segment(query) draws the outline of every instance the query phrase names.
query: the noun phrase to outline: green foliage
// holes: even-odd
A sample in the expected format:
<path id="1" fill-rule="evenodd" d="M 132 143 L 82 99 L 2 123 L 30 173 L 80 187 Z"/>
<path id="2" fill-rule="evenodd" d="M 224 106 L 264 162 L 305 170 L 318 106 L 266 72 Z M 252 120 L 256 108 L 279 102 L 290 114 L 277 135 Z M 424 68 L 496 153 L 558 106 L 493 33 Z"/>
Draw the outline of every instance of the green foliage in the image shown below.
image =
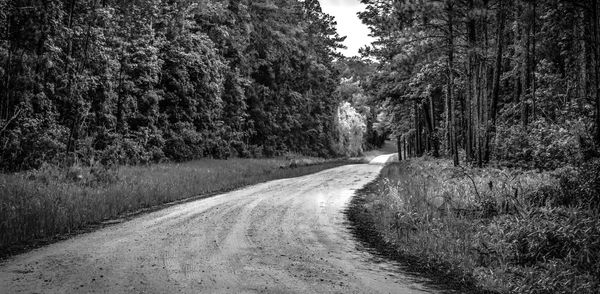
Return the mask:
<path id="1" fill-rule="evenodd" d="M 585 124 L 581 121 L 568 121 L 563 124 L 552 124 L 542 119 L 534 122 L 529 127 L 505 125 L 498 126 L 495 141 L 495 157 L 509 165 L 550 170 L 558 168 L 568 164 L 578 164 L 582 162 L 584 150 L 580 143 L 583 138 L 587 135 Z"/>
<path id="2" fill-rule="evenodd" d="M 482 169 L 456 168 L 447 160 L 415 159 L 398 164 L 385 167 L 380 178 L 360 193 L 360 206 L 354 208 L 353 213 L 366 220 L 387 245 L 402 256 L 417 259 L 420 266 L 429 271 L 443 269 L 443 273 L 473 284 L 481 289 L 502 293 L 595 293 L 600 285 L 597 278 L 600 273 L 600 219 L 597 208 L 599 162 L 592 161 L 579 168 L 564 168 L 551 172 L 525 172 L 518 170 L 486 168 Z"/>
<path id="3" fill-rule="evenodd" d="M 29 1 L 26 7 L 17 1 L 2 1 L 0 48 L 0 98 L 0 169 L 9 171 L 36 168 L 47 162 L 72 164 L 97 159 L 104 163 L 135 164 L 171 160 L 180 161 L 205 157 L 259 156 L 280 154 L 289 150 L 308 154 L 328 156 L 334 153 L 332 145 L 336 130 L 333 121 L 339 101 L 335 92 L 338 74 L 332 63 L 342 39 L 337 35 L 332 17 L 322 12 L 318 1 L 211 1 L 203 0 L 181 1 L 146 0 L 140 1 L 37 1 Z"/>
<path id="4" fill-rule="evenodd" d="M 557 194 L 561 195 L 562 199 L 564 199 L 561 204 L 568 206 L 575 206 L 598 212 L 600 212 L 600 159 L 595 159 L 584 163 L 572 172 L 566 171 L 561 172 L 557 175 L 560 182 L 560 189 Z"/>
<path id="5" fill-rule="evenodd" d="M 377 149 L 382 147 L 387 139 L 391 129 L 393 128 L 386 115 L 385 108 L 376 100 L 376 96 L 367 89 L 366 85 L 368 84 L 369 76 L 376 71 L 376 64 L 369 60 L 355 57 L 336 60 L 336 65 L 340 70 L 342 78 L 340 83 L 337 88 L 336 92 L 342 101 L 349 103 L 364 119 L 365 129 L 362 136 L 364 143 L 361 149 L 368 150 Z M 344 136 L 349 136 L 349 133 Z"/>
<path id="6" fill-rule="evenodd" d="M 578 209 L 559 207 L 553 208 L 544 207 L 533 209 L 527 214 L 518 218 L 508 215 L 497 218 L 479 237 L 481 248 L 486 248 L 491 252 L 488 267 L 494 263 L 494 267 L 507 266 L 505 275 L 511 275 L 515 279 L 505 279 L 511 289 L 518 293 L 593 293 L 598 286 L 598 281 L 594 278 L 600 274 L 600 241 L 600 231 L 598 230 L 600 223 L 598 216 Z"/>
<path id="7" fill-rule="evenodd" d="M 496 160 L 511 166 L 524 166 L 545 169 L 553 169 L 567 163 L 581 162 L 582 152 L 578 136 L 595 143 L 592 149 L 598 150 L 600 141 L 600 95 L 599 87 L 600 79 L 600 56 L 598 52 L 600 36 L 599 14 L 597 0 L 584 0 L 576 2 L 554 1 L 459 1 L 455 0 L 433 1 L 396 1 L 362 0 L 366 7 L 358 16 L 368 26 L 375 41 L 372 46 L 363 48 L 362 53 L 379 62 L 376 71 L 372 72 L 363 87 L 393 115 L 393 131 L 408 148 L 407 156 L 419 156 L 425 153 L 436 154 L 441 143 L 441 153 L 457 155 L 458 148 L 465 151 L 464 161 L 482 166 Z"/>
<path id="8" fill-rule="evenodd" d="M 25 168 L 33 166 L 39 166 L 46 162 L 55 163 L 59 160 L 61 153 L 65 151 L 66 146 L 63 140 L 67 132 L 66 128 L 56 123 L 53 116 L 48 116 L 36 115 L 33 117 L 16 119 L 15 127 L 10 129 L 3 134 L 4 141 L 3 150 L 0 157 L 0 161 L 7 164 L 12 163 L 18 165 L 11 168 Z M 8 166 L 3 167 L 8 169 Z"/>
<path id="9" fill-rule="evenodd" d="M 366 128 L 365 125 L 365 118 L 352 107 L 350 103 L 344 102 L 339 106 L 336 119 L 336 123 L 338 130 L 339 138 L 337 143 L 338 153 L 348 156 L 358 156 L 362 154 L 363 150 L 363 139 Z"/>

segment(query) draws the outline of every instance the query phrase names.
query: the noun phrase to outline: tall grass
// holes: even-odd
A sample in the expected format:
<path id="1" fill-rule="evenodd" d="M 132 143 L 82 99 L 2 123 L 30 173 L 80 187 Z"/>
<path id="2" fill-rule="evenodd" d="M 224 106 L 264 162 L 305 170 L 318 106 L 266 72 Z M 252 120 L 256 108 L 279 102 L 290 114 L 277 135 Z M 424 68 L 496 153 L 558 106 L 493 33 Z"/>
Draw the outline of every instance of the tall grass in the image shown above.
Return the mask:
<path id="1" fill-rule="evenodd" d="M 593 293 L 597 292 L 600 260 L 600 221 L 597 213 L 574 206 L 556 205 L 552 200 L 563 196 L 550 196 L 539 202 L 540 191 L 560 192 L 560 181 L 553 173 L 489 168 L 481 169 L 453 167 L 448 160 L 415 159 L 385 167 L 379 179 L 364 189 L 351 212 L 362 216 L 350 216 L 356 220 L 365 220 L 387 246 L 402 256 L 416 258 L 426 268 L 439 270 L 467 284 L 475 284 L 480 289 L 502 293 Z"/>
<path id="2" fill-rule="evenodd" d="M 147 208 L 162 204 L 197 196 L 205 196 L 269 180 L 299 176 L 341 165 L 343 162 L 324 162 L 323 160 L 278 158 L 279 159 L 246 159 L 212 160 L 208 159 L 178 164 L 159 164 L 147 166 L 124 166 L 112 169 L 100 167 L 63 169 L 48 165 L 38 170 L 20 174 L 0 175 L 0 257 L 6 256 L 37 240 L 74 232 L 87 226 L 96 224 Z"/>

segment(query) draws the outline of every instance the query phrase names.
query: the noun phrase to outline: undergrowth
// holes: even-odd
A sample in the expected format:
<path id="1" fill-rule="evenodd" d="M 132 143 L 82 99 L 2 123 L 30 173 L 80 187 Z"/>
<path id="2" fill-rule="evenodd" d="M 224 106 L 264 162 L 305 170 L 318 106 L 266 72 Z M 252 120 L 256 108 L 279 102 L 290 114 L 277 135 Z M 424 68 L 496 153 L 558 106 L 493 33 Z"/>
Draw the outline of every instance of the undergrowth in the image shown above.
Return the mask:
<path id="1" fill-rule="evenodd" d="M 297 156 L 288 156 L 275 159 L 243 159 L 217 160 L 207 159 L 178 164 L 158 164 L 146 166 L 131 166 L 109 167 L 94 164 L 86 167 L 77 166 L 66 168 L 50 165 L 43 165 L 40 169 L 16 174 L 0 174 L 0 258 L 21 252 L 28 247 L 37 243 L 43 244 L 61 235 L 74 233 L 82 229 L 141 210 L 159 205 L 189 198 L 198 198 L 269 180 L 301 176 L 347 163 L 343 161 L 326 161 L 322 159 Z"/>
<path id="2" fill-rule="evenodd" d="M 548 172 L 540 172 L 493 168 L 477 169 L 452 166 L 450 161 L 424 158 L 386 166 L 379 178 L 364 189 L 354 201 L 350 214 L 351 220 L 368 223 L 377 238 L 400 256 L 419 261 L 420 267 L 437 272 L 486 292 L 509 293 L 597 293 L 600 279 L 600 219 L 599 215 L 600 193 L 600 161 L 592 161 L 579 168 L 570 167 Z"/>

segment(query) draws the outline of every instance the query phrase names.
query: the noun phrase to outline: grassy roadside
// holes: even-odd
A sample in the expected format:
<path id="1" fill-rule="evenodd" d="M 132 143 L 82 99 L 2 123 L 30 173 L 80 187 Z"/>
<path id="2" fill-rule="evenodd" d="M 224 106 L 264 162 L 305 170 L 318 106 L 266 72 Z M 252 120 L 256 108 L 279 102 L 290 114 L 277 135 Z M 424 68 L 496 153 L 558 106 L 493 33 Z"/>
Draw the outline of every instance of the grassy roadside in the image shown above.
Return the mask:
<path id="1" fill-rule="evenodd" d="M 348 215 L 359 237 L 385 253 L 408 264 L 414 270 L 426 273 L 440 282 L 469 293 L 597 293 L 600 274 L 600 219 L 597 207 L 598 200 L 600 163 L 592 163 L 582 168 L 567 168 L 551 172 L 541 172 L 488 168 L 484 169 L 456 168 L 447 160 L 415 159 L 386 166 L 378 179 L 361 190 L 351 203 Z"/>
<path id="2" fill-rule="evenodd" d="M 65 238 L 70 235 L 91 230 L 107 221 L 125 217 L 145 211 L 158 209 L 166 204 L 187 199 L 200 199 L 219 193 L 266 181 L 301 176 L 350 163 L 343 160 L 326 161 L 321 159 L 299 157 L 295 158 L 214 160 L 208 159 L 178 164 L 159 164 L 147 166 L 126 166 L 110 169 L 98 166 L 83 168 L 73 168 L 66 170 L 51 166 L 47 166 L 35 171 L 8 175 L 0 174 L 0 259 Z"/>

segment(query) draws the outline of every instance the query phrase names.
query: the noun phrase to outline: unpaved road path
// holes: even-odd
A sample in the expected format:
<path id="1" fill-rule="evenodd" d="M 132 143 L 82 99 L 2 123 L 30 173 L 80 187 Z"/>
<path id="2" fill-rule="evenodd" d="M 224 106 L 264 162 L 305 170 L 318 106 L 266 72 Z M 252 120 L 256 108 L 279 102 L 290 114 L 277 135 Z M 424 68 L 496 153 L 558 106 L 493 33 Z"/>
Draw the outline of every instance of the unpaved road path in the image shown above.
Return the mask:
<path id="1" fill-rule="evenodd" d="M 401 274 L 396 267 L 385 263 L 374 263 L 370 254 L 357 248 L 357 243 L 348 230 L 343 212 L 354 192 L 375 178 L 381 169 L 381 165 L 369 164 L 345 166 L 302 177 L 269 182 L 213 197 L 172 207 L 11 258 L 0 265 L 0 293 L 431 293 L 413 279 Z M 387 158 L 378 158 L 376 162 L 385 162 Z"/>

